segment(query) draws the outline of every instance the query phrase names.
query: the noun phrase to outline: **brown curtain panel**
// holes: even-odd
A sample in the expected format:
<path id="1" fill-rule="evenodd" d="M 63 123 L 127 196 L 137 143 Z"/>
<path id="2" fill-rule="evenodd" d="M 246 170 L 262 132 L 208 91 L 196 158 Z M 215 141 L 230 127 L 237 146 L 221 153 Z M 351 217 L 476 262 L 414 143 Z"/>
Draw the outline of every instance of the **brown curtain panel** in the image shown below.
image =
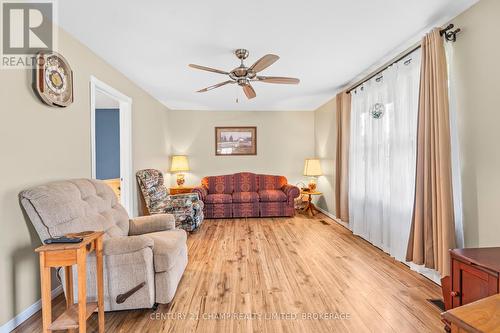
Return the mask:
<path id="1" fill-rule="evenodd" d="M 336 156 L 335 165 L 336 163 L 335 180 L 335 195 L 336 217 L 347 223 L 349 219 L 348 184 L 348 167 L 349 147 L 350 125 L 351 99 L 351 95 L 343 92 L 336 95 L 336 107 L 337 135 Z"/>
<path id="2" fill-rule="evenodd" d="M 455 235 L 452 187 L 450 130 L 447 66 L 443 39 L 440 35 L 439 29 L 434 29 L 422 39 L 422 56 L 417 136 L 417 150 L 416 183 L 414 209 L 407 253 L 407 260 L 439 271 L 443 277 L 450 274 L 450 259 L 448 250 L 455 247 L 456 242 Z"/>

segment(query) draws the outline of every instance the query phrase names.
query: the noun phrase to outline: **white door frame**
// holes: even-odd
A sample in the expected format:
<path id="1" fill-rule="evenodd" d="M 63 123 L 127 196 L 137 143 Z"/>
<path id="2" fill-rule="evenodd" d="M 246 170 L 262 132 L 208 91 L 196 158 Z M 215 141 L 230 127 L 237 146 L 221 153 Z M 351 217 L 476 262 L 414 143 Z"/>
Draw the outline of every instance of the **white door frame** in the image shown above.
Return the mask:
<path id="1" fill-rule="evenodd" d="M 109 85 L 99 80 L 95 76 L 90 76 L 90 102 L 91 124 L 91 178 L 96 179 L 96 158 L 95 125 L 95 96 L 96 92 L 103 93 L 119 101 L 120 143 L 120 181 L 121 203 L 125 208 L 131 217 L 133 214 L 133 184 L 132 182 L 134 178 L 132 172 L 132 123 L 131 118 L 132 102 L 131 98 L 123 94 Z"/>

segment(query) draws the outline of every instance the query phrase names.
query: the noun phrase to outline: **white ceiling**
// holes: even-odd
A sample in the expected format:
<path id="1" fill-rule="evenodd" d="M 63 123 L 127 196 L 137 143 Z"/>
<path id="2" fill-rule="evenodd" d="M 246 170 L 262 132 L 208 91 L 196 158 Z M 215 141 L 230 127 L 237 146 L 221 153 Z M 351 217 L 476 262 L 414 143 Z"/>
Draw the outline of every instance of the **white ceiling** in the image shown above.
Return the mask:
<path id="1" fill-rule="evenodd" d="M 362 72 L 435 24 L 441 24 L 467 8 L 478 0 L 310 0 L 306 1 L 272 0 L 237 1 L 232 0 L 182 1 L 65 0 L 58 2 L 58 19 L 61 26 L 133 81 L 171 109 L 214 110 L 313 110 L 335 95 L 337 90 Z M 266 53 L 276 53 L 282 59 L 261 73 L 267 75 L 299 77 L 302 82 L 297 86 L 253 83 L 258 97 L 248 101 L 236 85 L 229 85 L 204 93 L 194 91 L 226 80 L 227 76 L 188 68 L 189 62 L 229 71 L 239 64 L 232 51 L 237 48 L 246 48 L 250 50 L 248 66 Z"/>

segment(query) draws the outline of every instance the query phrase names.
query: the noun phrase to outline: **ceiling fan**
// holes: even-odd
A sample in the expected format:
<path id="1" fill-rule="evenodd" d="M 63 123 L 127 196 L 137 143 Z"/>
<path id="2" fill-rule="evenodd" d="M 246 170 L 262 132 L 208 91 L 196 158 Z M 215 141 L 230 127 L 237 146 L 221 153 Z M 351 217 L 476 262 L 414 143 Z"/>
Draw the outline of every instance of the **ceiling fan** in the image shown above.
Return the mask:
<path id="1" fill-rule="evenodd" d="M 240 66 L 237 67 L 229 72 L 208 67 L 192 64 L 188 65 L 193 68 L 221 74 L 228 75 L 230 80 L 219 83 L 197 91 L 198 92 L 205 92 L 229 84 L 233 84 L 237 83 L 243 90 L 248 99 L 256 98 L 256 94 L 250 82 L 261 82 L 279 84 L 297 84 L 301 81 L 297 78 L 256 75 L 271 65 L 279 59 L 279 56 L 272 54 L 267 54 L 255 62 L 252 66 L 248 67 L 244 66 L 244 60 L 249 56 L 249 51 L 245 49 L 237 49 L 234 53 L 241 62 Z"/>

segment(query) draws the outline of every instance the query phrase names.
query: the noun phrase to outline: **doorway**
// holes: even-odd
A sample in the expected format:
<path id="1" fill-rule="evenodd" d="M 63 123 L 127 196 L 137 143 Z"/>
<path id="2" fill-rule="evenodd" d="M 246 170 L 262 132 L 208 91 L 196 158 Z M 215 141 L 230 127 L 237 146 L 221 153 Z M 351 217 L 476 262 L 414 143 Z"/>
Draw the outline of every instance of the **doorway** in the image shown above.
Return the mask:
<path id="1" fill-rule="evenodd" d="M 132 163 L 131 156 L 132 152 L 131 137 L 131 98 L 92 76 L 90 82 L 91 136 L 92 178 L 102 180 L 110 186 L 118 197 L 119 201 L 125 208 L 130 216 L 132 216 L 132 204 L 133 200 L 132 185 Z"/>

